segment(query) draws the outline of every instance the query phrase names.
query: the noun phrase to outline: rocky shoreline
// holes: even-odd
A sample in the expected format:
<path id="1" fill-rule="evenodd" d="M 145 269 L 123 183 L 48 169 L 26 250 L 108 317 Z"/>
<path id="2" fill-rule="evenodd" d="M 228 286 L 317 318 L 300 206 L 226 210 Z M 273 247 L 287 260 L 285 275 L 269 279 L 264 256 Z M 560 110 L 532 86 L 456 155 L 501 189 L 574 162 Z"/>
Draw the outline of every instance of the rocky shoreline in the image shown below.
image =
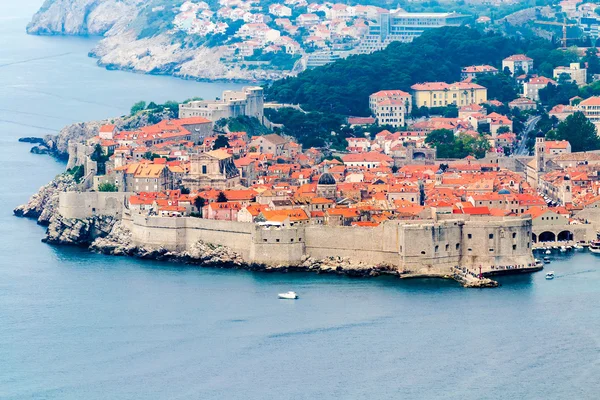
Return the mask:
<path id="1" fill-rule="evenodd" d="M 410 271 L 401 271 L 392 265 L 373 265 L 352 262 L 349 258 L 337 257 L 329 257 L 321 260 L 306 256 L 299 265 L 265 265 L 245 262 L 241 256 L 225 246 L 219 246 L 209 243 L 197 242 L 187 251 L 172 251 L 161 247 L 139 246 L 134 245 L 129 231 L 124 226 L 122 221 L 110 216 L 96 216 L 84 219 L 65 219 L 58 213 L 58 198 L 61 191 L 75 190 L 76 183 L 71 175 L 65 173 L 60 175 L 33 195 L 27 203 L 14 209 L 15 216 L 37 219 L 38 224 L 47 226 L 46 234 L 42 241 L 49 244 L 79 246 L 101 254 L 116 256 L 126 256 L 159 261 L 166 261 L 198 267 L 241 269 L 258 272 L 308 272 L 320 274 L 332 274 L 363 278 L 389 275 L 404 279 L 427 278 L 439 278 L 453 280 L 467 288 L 491 288 L 499 286 L 497 282 L 487 278 L 477 279 L 458 271 L 445 275 L 435 274 L 429 275 L 417 274 Z"/>
<path id="2" fill-rule="evenodd" d="M 400 271 L 393 265 L 371 265 L 363 263 L 355 263 L 346 257 L 329 257 L 321 260 L 306 256 L 299 265 L 268 265 L 245 262 L 241 256 L 227 247 L 199 241 L 189 251 L 174 251 L 160 247 L 137 246 L 132 243 L 131 234 L 121 222 L 111 217 L 95 217 L 82 220 L 66 220 L 58 216 L 51 219 L 49 224 L 44 242 L 56 245 L 73 245 L 87 247 L 90 251 L 111 256 L 126 256 L 149 260 L 172 262 L 191 266 L 209 268 L 240 269 L 257 272 L 308 272 L 320 274 L 333 274 L 364 278 L 386 275 L 395 276 L 402 279 L 431 278 L 439 278 L 453 280 L 467 288 L 493 288 L 498 286 L 497 282 L 487 278 L 481 280 L 458 274 L 441 275 L 437 274 L 428 275 L 414 274 L 409 271 Z"/>

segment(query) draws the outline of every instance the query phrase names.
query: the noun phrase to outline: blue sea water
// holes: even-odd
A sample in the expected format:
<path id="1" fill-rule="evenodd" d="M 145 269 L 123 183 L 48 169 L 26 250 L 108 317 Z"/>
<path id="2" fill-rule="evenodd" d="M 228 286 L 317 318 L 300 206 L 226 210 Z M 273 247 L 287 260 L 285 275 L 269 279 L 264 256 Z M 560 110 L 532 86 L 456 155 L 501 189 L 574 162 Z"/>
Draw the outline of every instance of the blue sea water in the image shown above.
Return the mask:
<path id="1" fill-rule="evenodd" d="M 51 247 L 40 242 L 44 230 L 32 221 L 12 217 L 12 209 L 65 167 L 47 156 L 30 155 L 28 145 L 15 142 L 18 137 L 42 135 L 72 122 L 124 114 L 134 101 L 180 99 L 194 96 L 213 97 L 232 85 L 200 83 L 103 70 L 85 55 L 94 43 L 88 39 L 29 37 L 23 28 L 41 0 L 0 1 L 0 399 L 524 399 L 596 399 L 600 397 L 600 275 L 598 259 L 592 253 L 557 255 L 549 268 L 556 272 L 556 280 L 546 281 L 542 273 L 501 278 L 502 287 L 491 290 L 466 290 L 451 282 L 436 280 L 359 279 L 305 274 L 266 274 L 190 267 L 91 254 L 79 248 Z M 302 297 L 297 301 L 277 301 L 276 293 L 295 289 Z"/>

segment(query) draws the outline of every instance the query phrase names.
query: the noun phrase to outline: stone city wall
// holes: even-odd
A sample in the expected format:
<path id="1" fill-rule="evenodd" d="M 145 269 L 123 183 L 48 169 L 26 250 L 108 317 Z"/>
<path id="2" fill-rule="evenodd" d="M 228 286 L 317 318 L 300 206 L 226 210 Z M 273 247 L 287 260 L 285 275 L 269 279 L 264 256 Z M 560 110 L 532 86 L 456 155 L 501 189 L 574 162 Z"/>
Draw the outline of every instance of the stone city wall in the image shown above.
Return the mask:
<path id="1" fill-rule="evenodd" d="M 58 211 L 62 217 L 72 219 L 83 219 L 98 215 L 112 216 L 120 218 L 124 208 L 124 203 L 127 198 L 134 194 L 127 192 L 59 192 L 59 204 Z"/>
<path id="2" fill-rule="evenodd" d="M 263 227 L 250 223 L 208 220 L 193 218 L 175 218 L 135 215 L 123 219 L 131 233 L 134 245 L 160 247 L 177 251 L 189 250 L 193 244 L 199 241 L 228 247 L 242 256 L 246 261 L 270 265 L 297 265 L 307 256 L 322 260 L 328 257 L 347 257 L 354 262 L 361 262 L 372 265 L 387 264 L 396 266 L 403 272 L 417 274 L 448 274 L 453 266 L 482 267 L 484 272 L 491 270 L 491 266 L 526 265 L 533 262 L 530 239 L 531 235 L 531 220 L 527 218 L 484 218 L 475 220 L 413 221 L 406 223 L 399 221 L 389 221 L 377 227 L 333 227 L 312 225 L 293 227 Z"/>

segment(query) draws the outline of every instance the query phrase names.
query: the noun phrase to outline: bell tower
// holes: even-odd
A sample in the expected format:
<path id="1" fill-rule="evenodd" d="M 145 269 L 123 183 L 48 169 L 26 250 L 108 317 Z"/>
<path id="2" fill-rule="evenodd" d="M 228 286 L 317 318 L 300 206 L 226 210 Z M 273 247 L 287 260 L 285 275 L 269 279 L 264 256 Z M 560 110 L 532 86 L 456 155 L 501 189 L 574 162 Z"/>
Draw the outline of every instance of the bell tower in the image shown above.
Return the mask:
<path id="1" fill-rule="evenodd" d="M 545 137 L 539 134 L 536 138 L 535 147 L 535 151 L 534 155 L 536 159 L 537 165 L 537 172 L 545 172 L 545 162 L 546 164 L 545 155 Z"/>

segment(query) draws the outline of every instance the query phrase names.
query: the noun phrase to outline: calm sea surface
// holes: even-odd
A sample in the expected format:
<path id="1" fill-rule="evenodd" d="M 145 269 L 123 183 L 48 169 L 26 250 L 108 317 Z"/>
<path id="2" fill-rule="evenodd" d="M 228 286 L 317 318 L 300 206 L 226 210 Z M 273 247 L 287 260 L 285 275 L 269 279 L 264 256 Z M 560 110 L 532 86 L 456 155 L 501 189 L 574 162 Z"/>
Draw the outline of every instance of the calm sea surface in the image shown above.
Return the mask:
<path id="1" fill-rule="evenodd" d="M 189 268 L 174 265 L 95 255 L 78 249 L 48 246 L 40 242 L 44 231 L 33 222 L 12 217 L 12 209 L 65 167 L 49 157 L 30 155 L 28 145 L 15 142 L 18 137 L 52 132 L 71 122 L 123 114 L 137 100 L 178 100 L 193 96 L 214 97 L 231 85 L 188 82 L 175 79 L 105 71 L 85 55 L 94 42 L 82 39 L 29 37 L 24 34 L 25 23 L 41 1 L 0 1 L 0 261 L 0 399 L 600 399 L 600 277 L 598 258 L 588 253 L 557 256 L 550 266 L 558 275 L 554 281 L 545 281 L 543 273 L 501 279 L 503 286 L 494 290 L 465 290 L 452 283 L 435 280 L 401 281 L 394 279 L 359 280 L 302 274 L 277 275 Z M 302 295 L 299 301 L 277 301 L 276 293 L 294 289 Z"/>

